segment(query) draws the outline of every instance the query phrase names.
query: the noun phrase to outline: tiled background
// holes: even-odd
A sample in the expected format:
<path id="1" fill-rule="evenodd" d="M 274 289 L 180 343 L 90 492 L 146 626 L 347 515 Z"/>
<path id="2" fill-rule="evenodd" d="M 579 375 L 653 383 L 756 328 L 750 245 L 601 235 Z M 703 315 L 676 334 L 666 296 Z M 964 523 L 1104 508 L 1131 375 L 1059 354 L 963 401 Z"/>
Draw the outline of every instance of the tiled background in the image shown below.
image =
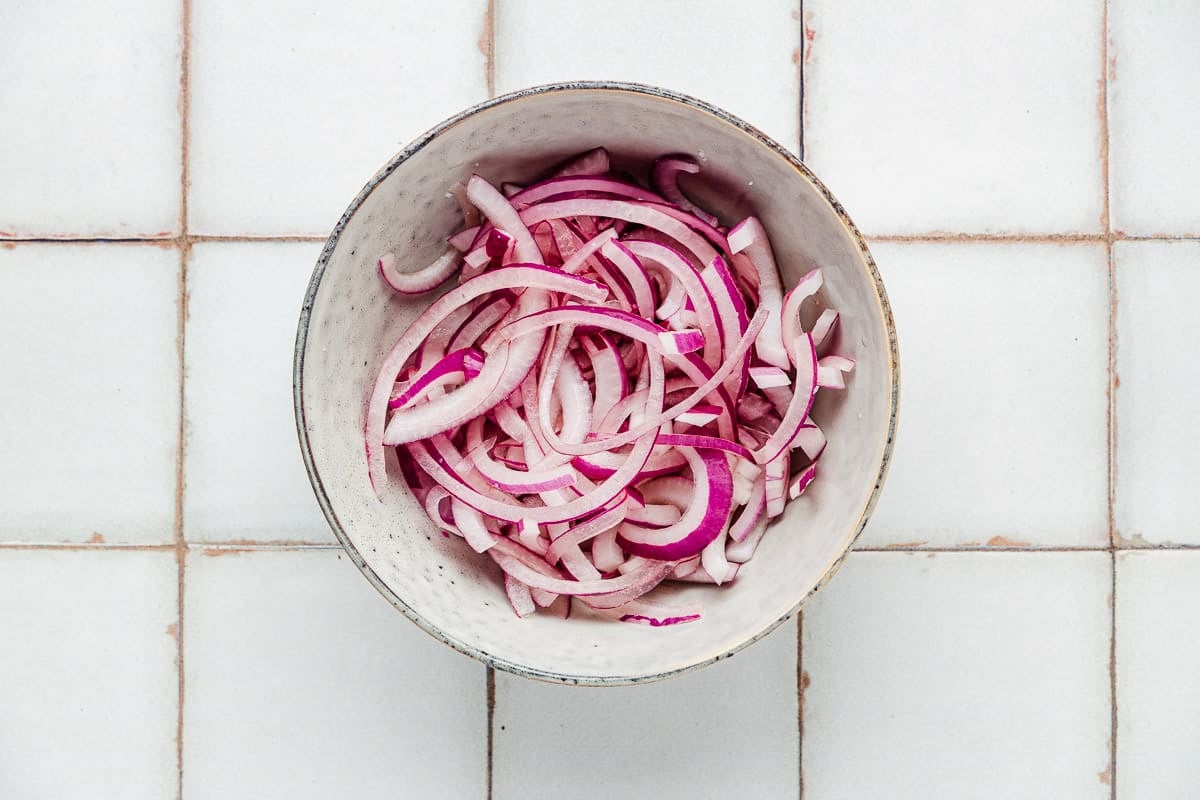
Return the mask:
<path id="1" fill-rule="evenodd" d="M 880 4 L 866 0 L 682 0 L 588 4 L 538 0 L 453 0 L 449 2 L 220 0 L 7 0 L 0 12 L 0 550 L 0 798 L 588 797 L 921 798 L 1191 798 L 1200 796 L 1200 527 L 1191 509 L 1200 426 L 1194 293 L 1200 292 L 1199 7 L 1191 0 Z M 306 485 L 292 431 L 289 358 L 301 294 L 325 233 L 368 176 L 411 136 L 489 93 L 568 78 L 615 78 L 662 84 L 720 103 L 800 151 L 868 233 L 895 305 L 904 369 L 903 414 L 894 468 L 876 517 L 843 571 L 798 620 L 729 662 L 658 685 L 576 691 L 513 679 L 447 650 L 391 611 L 336 548 Z"/>

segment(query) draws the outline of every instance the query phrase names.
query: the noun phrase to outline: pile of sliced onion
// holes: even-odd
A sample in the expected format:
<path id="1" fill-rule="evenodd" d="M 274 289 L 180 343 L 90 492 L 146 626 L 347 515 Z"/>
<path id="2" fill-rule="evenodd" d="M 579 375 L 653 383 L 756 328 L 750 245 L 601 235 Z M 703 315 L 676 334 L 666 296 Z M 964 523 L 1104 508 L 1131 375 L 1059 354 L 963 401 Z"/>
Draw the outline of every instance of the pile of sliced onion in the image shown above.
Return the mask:
<path id="1" fill-rule="evenodd" d="M 729 228 L 684 197 L 675 180 L 700 169 L 689 157 L 665 156 L 651 168 L 653 191 L 611 170 L 606 151 L 584 153 L 533 185 L 494 187 L 478 175 L 454 189 L 470 225 L 450 238 L 450 250 L 424 269 L 405 273 L 390 252 L 379 259 L 379 274 L 395 292 L 429 293 L 457 275 L 457 285 L 439 295 L 400 337 L 384 360 L 369 402 L 365 432 L 369 474 L 377 492 L 389 481 L 387 453 L 394 448 L 399 472 L 438 528 L 492 558 L 502 571 L 505 593 L 518 616 L 544 608 L 567 617 L 573 600 L 614 619 L 658 626 L 698 620 L 697 609 L 665 609 L 643 597 L 665 581 L 728 585 L 750 559 L 771 520 L 814 481 L 826 439 L 810 414 L 818 389 L 842 389 L 854 360 L 825 353 L 834 338 L 839 314 L 826 308 L 808 330 L 801 324 L 801 306 L 821 288 L 821 271 L 809 272 L 785 295 L 765 228 L 752 216 Z"/>

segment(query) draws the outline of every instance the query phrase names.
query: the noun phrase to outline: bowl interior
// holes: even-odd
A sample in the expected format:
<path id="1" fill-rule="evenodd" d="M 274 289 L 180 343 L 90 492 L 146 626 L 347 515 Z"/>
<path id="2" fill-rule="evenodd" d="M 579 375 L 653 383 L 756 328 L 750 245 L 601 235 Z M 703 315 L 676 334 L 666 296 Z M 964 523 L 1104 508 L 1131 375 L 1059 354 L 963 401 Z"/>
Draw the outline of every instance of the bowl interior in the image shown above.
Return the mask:
<path id="1" fill-rule="evenodd" d="M 887 463 L 896 401 L 895 342 L 886 300 L 866 250 L 840 211 L 808 173 L 750 129 L 712 109 L 656 90 L 568 86 L 510 96 L 452 121 L 411 146 L 368 185 L 330 240 L 314 276 L 298 337 L 297 378 L 298 423 L 314 487 L 335 531 L 372 582 L 407 615 L 451 645 L 505 669 L 546 679 L 585 683 L 621 683 L 664 676 L 723 657 L 770 631 L 830 576 L 866 520 Z M 395 480 L 380 502 L 367 481 L 362 436 L 366 398 L 385 352 L 428 300 L 403 301 L 380 282 L 374 263 L 383 252 L 394 251 L 409 269 L 418 269 L 444 251 L 446 237 L 464 224 L 448 187 L 475 172 L 495 182 L 529 180 L 557 160 L 601 144 L 610 150 L 618 165 L 635 170 L 663 152 L 690 153 L 703 163 L 702 175 L 680 181 L 684 189 L 728 224 L 754 212 L 766 226 L 787 285 L 817 265 L 824 268 L 825 284 L 812 315 L 828 304 L 842 312 L 837 350 L 858 359 L 845 393 L 822 392 L 814 416 L 830 438 L 816 481 L 800 499 L 791 503 L 730 588 L 670 588 L 667 594 L 703 603 L 703 620 L 659 629 L 578 617 L 566 621 L 542 614 L 519 620 L 507 604 L 496 565 L 436 531 L 409 492 Z"/>

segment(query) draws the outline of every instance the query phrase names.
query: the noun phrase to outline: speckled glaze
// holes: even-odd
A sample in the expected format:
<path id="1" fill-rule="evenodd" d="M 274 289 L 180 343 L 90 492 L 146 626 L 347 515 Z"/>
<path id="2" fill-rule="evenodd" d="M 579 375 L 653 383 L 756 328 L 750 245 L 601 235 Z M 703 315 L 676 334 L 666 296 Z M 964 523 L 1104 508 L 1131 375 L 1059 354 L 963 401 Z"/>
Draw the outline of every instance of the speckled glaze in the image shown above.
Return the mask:
<path id="1" fill-rule="evenodd" d="M 832 576 L 869 517 L 884 479 L 892 448 L 898 401 L 897 346 L 890 308 L 866 244 L 839 204 L 798 159 L 747 124 L 701 101 L 652 87 L 607 83 L 570 83 L 533 88 L 488 101 L 449 119 L 408 146 L 371 179 L 337 224 L 316 266 L 300 316 L 294 363 L 294 402 L 301 449 L 317 498 L 335 534 L 369 581 L 399 610 L 440 641 L 489 664 L 516 674 L 560 683 L 618 685 L 664 678 L 723 659 L 761 638 L 792 615 Z M 603 144 L 619 165 L 636 171 L 650 159 L 666 152 L 692 153 L 705 166 L 701 178 L 683 184 L 694 197 L 728 223 L 755 212 L 768 229 L 786 285 L 817 265 L 824 268 L 825 284 L 819 300 L 841 311 L 839 350 L 858 359 L 845 393 L 823 392 L 814 413 L 830 438 L 818 481 L 775 524 L 731 588 L 688 586 L 659 589 L 655 599 L 699 600 L 705 608 L 702 621 L 665 628 L 613 623 L 580 615 L 565 621 L 542 614 L 519 620 L 511 611 L 493 562 L 438 534 L 407 489 L 394 483 L 379 501 L 368 483 L 362 437 L 366 400 L 384 354 L 428 300 L 400 300 L 381 283 L 374 265 L 380 254 L 393 250 L 410 270 L 420 268 L 445 250 L 445 237 L 462 226 L 461 215 L 447 188 L 474 172 L 494 181 L 527 181 L 558 159 Z"/>

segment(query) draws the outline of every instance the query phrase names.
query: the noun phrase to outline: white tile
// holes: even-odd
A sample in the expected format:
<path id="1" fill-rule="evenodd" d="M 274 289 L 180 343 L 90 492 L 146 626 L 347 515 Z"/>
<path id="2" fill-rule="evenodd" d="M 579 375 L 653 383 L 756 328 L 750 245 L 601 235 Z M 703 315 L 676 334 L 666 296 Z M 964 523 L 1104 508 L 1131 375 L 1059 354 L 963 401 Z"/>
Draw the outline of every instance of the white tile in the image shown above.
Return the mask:
<path id="1" fill-rule="evenodd" d="M 1200 763 L 1195 759 L 1196 742 L 1200 740 L 1200 685 L 1195 678 L 1200 672 L 1200 642 L 1197 638 L 1194 612 L 1200 605 L 1200 552 L 1126 552 L 1118 554 L 1116 595 L 1117 599 L 1117 796 L 1129 798 L 1149 797 L 1167 800 L 1194 798 L 1200 781 Z"/>
<path id="2" fill-rule="evenodd" d="M 100 540 L 128 543 L 168 542 L 173 537 L 179 389 L 177 343 L 178 252 L 172 248 L 108 244 L 74 246 L 23 244 L 0 249 L 0 356 L 0 495 L 0 541 L 38 542 Z"/>
<path id="3" fill-rule="evenodd" d="M 5 190 L 0 191 L 0 235 L 56 237 L 101 237 L 166 236 L 178 230 L 181 169 L 180 64 L 182 21 L 180 0 L 117 0 L 100 4 L 78 0 L 44 3 L 33 0 L 8 0 L 0 5 L 0 142 L 0 172 Z"/>
<path id="4" fill-rule="evenodd" d="M 0 552 L 0 641 L 4 641 L 0 675 L 0 796 L 14 799 L 166 798 L 175 796 L 177 778 L 176 743 L 178 683 L 176 668 L 177 568 L 172 552 L 8 550 Z"/>
<path id="5" fill-rule="evenodd" d="M 1110 559 L 1106 553 L 853 553 L 842 571 L 804 613 L 802 652 L 805 679 L 803 765 L 806 796 L 825 799 L 875 797 L 903 800 L 922 798 L 1109 798 L 1110 765 L 1109 592 L 1111 585 Z"/>
<path id="6" fill-rule="evenodd" d="M 1133 234 L 1200 234 L 1200 159 L 1196 158 L 1195 133 L 1200 126 L 1200 103 L 1196 102 L 1195 88 L 1200 82 L 1200 59 L 1196 55 L 1196 44 L 1200 39 L 1200 15 L 1193 0 L 1114 0 L 1109 4 L 1110 54 L 1110 94 L 1109 109 L 1113 228 Z"/>
<path id="7" fill-rule="evenodd" d="M 486 692 L 484 667 L 427 636 L 380 597 L 339 550 L 228 552 L 215 557 L 193 550 L 187 564 L 185 651 L 186 679 L 184 754 L 184 796 L 192 800 L 208 798 L 254 798 L 258 800 L 342 797 L 483 797 L 485 786 L 486 748 Z"/>
<path id="8" fill-rule="evenodd" d="M 639 686 L 597 689 L 547 685 L 497 672 L 494 729 L 494 797 L 500 800 L 606 799 L 616 797 L 651 797 L 663 800 L 745 796 L 763 800 L 799 797 L 795 622 L 789 622 L 766 639 L 724 662 L 662 682 Z"/>
<path id="9" fill-rule="evenodd" d="M 894 460 L 879 506 L 861 542 L 864 547 L 905 544 L 1107 546 L 1107 269 L 1102 246 L 967 243 L 873 245 L 893 305 L 900 344 L 901 404 Z"/>
<path id="10" fill-rule="evenodd" d="M 1200 346 L 1200 332 L 1195 323 L 1195 301 L 1200 292 L 1200 242 L 1118 242 L 1115 249 L 1118 300 L 1117 323 L 1118 338 L 1117 370 L 1121 382 L 1116 392 L 1117 422 L 1115 515 L 1118 534 L 1128 542 L 1160 544 L 1171 543 L 1200 544 L 1200 529 L 1191 502 L 1196 472 L 1196 446 L 1200 439 L 1200 421 L 1195 410 L 1200 402 L 1200 379 L 1194 367 Z"/>
<path id="11" fill-rule="evenodd" d="M 186 383 L 187 431 L 185 454 L 184 530 L 188 540 L 334 541 L 306 477 L 295 430 L 292 396 L 292 357 L 300 307 L 321 245 L 305 243 L 204 243 L 194 246 L 188 272 L 189 308 L 186 335 Z"/>
<path id="12" fill-rule="evenodd" d="M 312 0 L 282 4 L 269 0 L 215 0 L 193 4 L 191 67 L 191 187 L 188 201 L 191 231 L 214 234 L 323 234 L 329 231 L 367 180 L 409 140 L 453 113 L 486 97 L 484 59 L 479 43 L 484 24 L 485 0 L 453 0 L 433 6 L 410 2 L 330 3 Z"/>
<path id="13" fill-rule="evenodd" d="M 498 91 L 510 91 L 533 85 L 566 80 L 616 80 L 654 84 L 705 99 L 739 116 L 795 151 L 799 134 L 799 92 L 798 59 L 800 28 L 797 0 L 757 0 L 750 11 L 719 0 L 661 0 L 652 4 L 633 0 L 612 0 L 601 6 L 545 0 L 500 3 L 496 19 L 496 82 Z"/>
<path id="14" fill-rule="evenodd" d="M 946 0 L 919 3 L 877 3 L 872 0 L 806 0 L 805 15 L 811 55 L 805 61 L 805 145 L 806 159 L 868 235 L 948 232 L 1089 232 L 1101 230 L 1102 185 L 1099 106 L 1103 4 L 1092 0 L 1018 0 L 1009 3 L 967 4 Z"/>

